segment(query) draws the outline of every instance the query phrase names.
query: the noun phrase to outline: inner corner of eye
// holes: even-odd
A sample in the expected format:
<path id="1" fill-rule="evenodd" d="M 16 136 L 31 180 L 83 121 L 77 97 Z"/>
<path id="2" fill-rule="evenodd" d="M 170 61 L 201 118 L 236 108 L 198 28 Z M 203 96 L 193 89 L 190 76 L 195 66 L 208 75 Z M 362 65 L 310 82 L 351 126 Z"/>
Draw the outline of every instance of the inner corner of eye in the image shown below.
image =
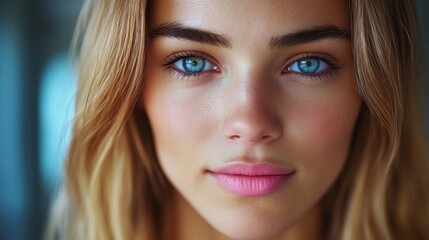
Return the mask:
<path id="1" fill-rule="evenodd" d="M 290 64 L 284 68 L 283 68 L 282 72 L 285 73 L 292 72 L 292 70 L 293 72 L 292 67 L 295 63 L 291 63 L 293 64 Z"/>

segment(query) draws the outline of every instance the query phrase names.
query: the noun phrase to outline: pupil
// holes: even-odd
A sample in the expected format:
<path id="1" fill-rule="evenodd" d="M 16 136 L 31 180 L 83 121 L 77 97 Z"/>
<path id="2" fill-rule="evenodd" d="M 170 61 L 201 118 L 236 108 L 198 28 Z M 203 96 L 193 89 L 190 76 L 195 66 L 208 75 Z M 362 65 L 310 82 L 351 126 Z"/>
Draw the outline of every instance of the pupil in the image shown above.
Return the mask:
<path id="1" fill-rule="evenodd" d="M 307 73 L 312 73 L 316 72 L 319 67 L 319 63 L 318 60 L 314 59 L 305 59 L 300 61 L 298 66 L 301 71 Z"/>
<path id="2" fill-rule="evenodd" d="M 183 64 L 183 66 L 186 71 L 193 72 L 199 72 L 203 70 L 205 65 L 204 61 L 202 58 L 196 57 L 192 57 L 184 59 Z"/>

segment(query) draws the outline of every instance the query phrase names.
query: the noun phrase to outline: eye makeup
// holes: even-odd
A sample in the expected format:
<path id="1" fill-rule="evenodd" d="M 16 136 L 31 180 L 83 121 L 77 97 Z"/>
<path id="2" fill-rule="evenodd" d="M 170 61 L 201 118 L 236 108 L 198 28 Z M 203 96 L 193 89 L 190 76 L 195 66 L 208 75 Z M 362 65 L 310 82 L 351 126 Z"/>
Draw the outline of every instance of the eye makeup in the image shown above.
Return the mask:
<path id="1" fill-rule="evenodd" d="M 322 81 L 327 79 L 333 75 L 337 74 L 339 69 L 343 67 L 335 58 L 327 54 L 317 52 L 311 53 L 312 52 L 299 54 L 287 59 L 281 70 L 281 77 L 290 77 L 292 74 L 294 78 L 298 78 L 304 81 Z M 179 80 L 192 81 L 199 80 L 208 74 L 221 73 L 221 69 L 218 63 L 214 58 L 207 54 L 199 51 L 184 51 L 171 54 L 162 65 L 163 68 Z"/>
<path id="2" fill-rule="evenodd" d="M 215 73 L 220 73 L 221 71 L 219 65 L 214 61 L 212 57 L 202 52 L 196 51 L 185 51 L 179 52 L 173 54 L 168 57 L 166 61 L 162 66 L 164 69 L 174 76 L 179 78 L 179 80 L 185 80 L 187 81 L 200 79 L 204 74 Z M 186 61 L 192 61 L 196 64 L 202 62 L 203 66 L 202 69 L 195 68 L 194 67 L 195 71 L 191 71 L 187 70 L 185 63 L 190 64 Z M 182 64 L 184 69 L 180 69 Z"/>
<path id="3" fill-rule="evenodd" d="M 306 80 L 311 80 L 322 81 L 327 79 L 333 75 L 337 74 L 339 70 L 343 67 L 340 62 L 330 55 L 317 52 L 312 53 L 308 53 L 298 54 L 288 59 L 284 65 L 282 69 L 282 75 L 289 75 L 293 74 L 297 77 L 302 78 Z M 312 68 L 311 64 L 317 64 L 317 68 L 311 69 Z M 307 69 L 312 71 L 304 71 Z"/>

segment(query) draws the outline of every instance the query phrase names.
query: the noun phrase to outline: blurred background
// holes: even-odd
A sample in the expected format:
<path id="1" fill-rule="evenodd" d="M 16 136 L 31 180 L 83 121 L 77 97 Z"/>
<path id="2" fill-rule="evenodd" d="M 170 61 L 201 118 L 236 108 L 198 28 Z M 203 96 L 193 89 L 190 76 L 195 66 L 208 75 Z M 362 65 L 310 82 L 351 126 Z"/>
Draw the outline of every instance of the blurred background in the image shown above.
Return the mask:
<path id="1" fill-rule="evenodd" d="M 0 240 L 41 240 L 52 199 L 61 179 L 61 165 L 69 137 L 69 127 L 73 112 L 74 75 L 71 62 L 68 56 L 73 28 L 82 3 L 82 0 L 6 0 L 0 0 L 0 164 Z"/>
<path id="2" fill-rule="evenodd" d="M 71 121 L 73 114 L 73 97 L 75 89 L 75 76 L 69 56 L 70 40 L 82 0 L 8 0 L 0 0 L 0 167 L 0 240 L 41 239 L 51 204 L 62 175 L 62 165 L 70 134 Z M 429 46 L 429 0 L 417 0 L 417 6 L 424 42 Z M 426 101 L 425 108 L 426 119 L 429 127 L 429 105 Z M 429 58 L 429 47 L 425 48 L 425 55 Z"/>

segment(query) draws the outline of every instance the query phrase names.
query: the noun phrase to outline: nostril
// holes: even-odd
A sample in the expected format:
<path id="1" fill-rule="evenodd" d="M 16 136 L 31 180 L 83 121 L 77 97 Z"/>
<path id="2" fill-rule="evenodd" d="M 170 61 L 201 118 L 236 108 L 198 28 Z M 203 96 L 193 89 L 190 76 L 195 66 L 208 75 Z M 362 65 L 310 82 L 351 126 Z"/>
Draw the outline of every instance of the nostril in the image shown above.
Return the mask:
<path id="1" fill-rule="evenodd" d="M 257 107 L 248 107 L 246 106 L 236 110 L 229 116 L 225 120 L 222 127 L 222 131 L 225 138 L 236 143 L 251 144 L 256 144 L 260 143 L 267 144 L 279 138 L 282 134 L 282 123 L 275 116 L 272 112 L 266 112 Z"/>
<path id="2" fill-rule="evenodd" d="M 274 139 L 275 139 L 275 137 L 270 135 L 265 135 L 258 139 L 258 142 L 265 143 L 267 143 Z"/>
<path id="3" fill-rule="evenodd" d="M 267 140 L 271 138 L 269 135 L 266 135 L 261 138 L 262 141 Z"/>
<path id="4" fill-rule="evenodd" d="M 227 137 L 232 141 L 236 141 L 234 142 L 242 141 L 249 144 L 254 144 L 259 143 L 272 141 L 273 137 L 269 135 L 265 135 L 259 138 L 255 139 L 242 138 L 240 135 L 234 135 Z"/>
<path id="5" fill-rule="evenodd" d="M 233 135 L 228 138 L 231 140 L 236 140 L 240 139 L 240 136 L 236 135 Z"/>

